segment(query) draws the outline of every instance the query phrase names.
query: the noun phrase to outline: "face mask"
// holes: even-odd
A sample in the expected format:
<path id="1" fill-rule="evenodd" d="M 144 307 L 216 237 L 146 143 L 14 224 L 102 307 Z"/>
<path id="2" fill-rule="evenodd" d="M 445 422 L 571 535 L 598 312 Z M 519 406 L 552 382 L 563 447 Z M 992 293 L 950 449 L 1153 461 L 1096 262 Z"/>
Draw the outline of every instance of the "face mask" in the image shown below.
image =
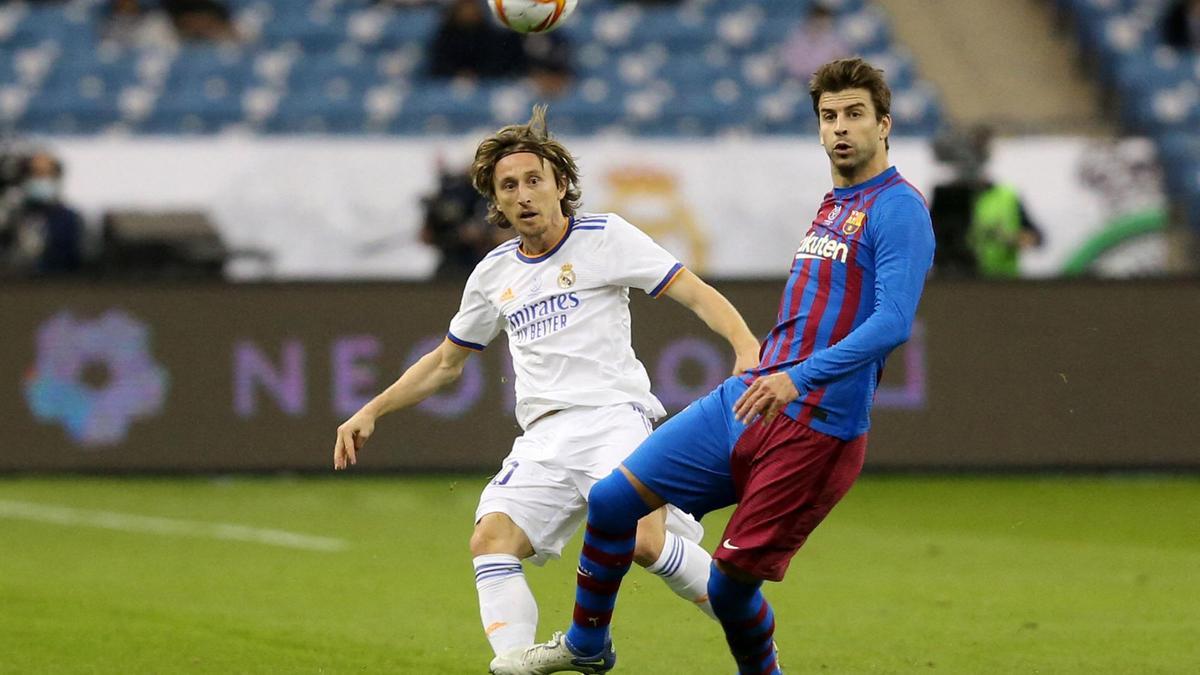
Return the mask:
<path id="1" fill-rule="evenodd" d="M 47 203 L 55 201 L 57 198 L 59 186 L 55 179 L 47 178 L 34 178 L 27 181 L 24 186 L 24 190 L 27 197 L 30 201 L 41 203 Z"/>

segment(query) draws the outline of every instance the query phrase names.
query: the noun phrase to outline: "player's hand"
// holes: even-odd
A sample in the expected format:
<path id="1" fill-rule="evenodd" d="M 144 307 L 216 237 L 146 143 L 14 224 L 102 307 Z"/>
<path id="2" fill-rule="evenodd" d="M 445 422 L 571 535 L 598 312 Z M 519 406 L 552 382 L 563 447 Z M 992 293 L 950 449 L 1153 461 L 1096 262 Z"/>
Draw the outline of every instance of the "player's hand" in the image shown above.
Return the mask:
<path id="1" fill-rule="evenodd" d="M 760 416 L 767 424 L 785 407 L 801 395 L 785 371 L 756 379 L 734 405 L 733 410 L 736 419 L 744 424 L 750 424 Z"/>
<path id="2" fill-rule="evenodd" d="M 349 465 L 356 464 L 356 454 L 362 448 L 373 432 L 376 420 L 375 416 L 367 412 L 361 410 L 338 427 L 334 451 L 334 470 L 343 470 Z"/>

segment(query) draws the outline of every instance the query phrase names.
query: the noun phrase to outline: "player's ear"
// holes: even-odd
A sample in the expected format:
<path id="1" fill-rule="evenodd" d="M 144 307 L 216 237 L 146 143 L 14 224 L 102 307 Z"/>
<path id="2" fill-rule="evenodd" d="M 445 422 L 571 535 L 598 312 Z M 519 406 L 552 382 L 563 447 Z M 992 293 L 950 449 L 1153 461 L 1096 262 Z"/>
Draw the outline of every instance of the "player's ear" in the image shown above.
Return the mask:
<path id="1" fill-rule="evenodd" d="M 887 114 L 882 117 L 879 122 L 880 132 L 880 140 L 883 141 L 889 137 L 892 125 L 892 118 L 890 114 Z"/>

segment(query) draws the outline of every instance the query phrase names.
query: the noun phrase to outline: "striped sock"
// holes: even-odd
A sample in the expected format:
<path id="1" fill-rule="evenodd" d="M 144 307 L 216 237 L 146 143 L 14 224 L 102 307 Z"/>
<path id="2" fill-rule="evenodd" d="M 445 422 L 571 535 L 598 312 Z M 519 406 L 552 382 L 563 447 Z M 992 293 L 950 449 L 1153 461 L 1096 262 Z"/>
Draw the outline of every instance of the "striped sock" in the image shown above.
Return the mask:
<path id="1" fill-rule="evenodd" d="M 485 554 L 473 558 L 480 610 L 480 615 L 485 634 L 495 654 L 499 655 L 534 644 L 538 613 L 536 602 L 529 588 L 519 558 L 505 554 Z"/>
<path id="2" fill-rule="evenodd" d="M 577 592 L 572 624 L 567 634 L 567 644 L 576 654 L 589 655 L 600 653 L 610 641 L 609 627 L 622 579 L 632 564 L 638 520 L 650 511 L 631 484 L 619 470 L 596 484 L 589 494 L 588 520 L 577 576 Z"/>
<path id="3" fill-rule="evenodd" d="M 716 618 L 710 603 L 708 593 L 708 583 L 711 558 L 707 552 L 696 543 L 667 531 L 663 550 L 658 560 L 646 570 L 662 578 L 668 587 L 679 596 L 694 603 L 709 618 Z"/>
<path id="4" fill-rule="evenodd" d="M 782 675 L 776 657 L 773 637 L 775 626 L 773 611 L 761 592 L 761 582 L 745 585 L 722 574 L 714 562 L 710 573 L 709 594 L 714 609 L 725 633 L 727 642 L 739 668 L 738 675 Z"/>

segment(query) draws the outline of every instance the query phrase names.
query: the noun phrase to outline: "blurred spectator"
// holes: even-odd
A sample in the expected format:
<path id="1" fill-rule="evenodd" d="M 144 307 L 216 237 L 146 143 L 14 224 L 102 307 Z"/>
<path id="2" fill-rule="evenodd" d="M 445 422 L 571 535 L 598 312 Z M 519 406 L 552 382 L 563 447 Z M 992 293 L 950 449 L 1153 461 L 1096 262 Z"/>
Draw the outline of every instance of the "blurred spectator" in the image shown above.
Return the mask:
<path id="1" fill-rule="evenodd" d="M 1166 12 L 1162 25 L 1163 39 L 1167 44 L 1181 50 L 1193 50 L 1200 51 L 1200 0 L 1177 0 Z"/>
<path id="2" fill-rule="evenodd" d="M 850 56 L 851 52 L 849 44 L 836 29 L 834 11 L 819 2 L 812 5 L 805 19 L 794 28 L 786 39 L 781 49 L 780 58 L 785 71 L 792 77 L 806 84 L 820 66 L 831 61 Z"/>
<path id="3" fill-rule="evenodd" d="M 422 241 L 437 248 L 443 254 L 435 273 L 435 280 L 461 280 L 469 276 L 475 265 L 494 247 L 512 236 L 511 230 L 502 230 L 486 222 L 487 203 L 474 189 L 466 172 L 442 171 L 437 191 L 423 199 L 424 219 L 421 234 Z"/>
<path id="4" fill-rule="evenodd" d="M 990 158 L 992 130 L 982 125 L 967 132 L 953 131 L 942 134 L 934 140 L 934 153 L 937 160 L 949 166 L 953 173 L 952 180 L 935 186 L 930 207 L 936 240 L 935 267 L 939 275 L 951 277 L 975 276 L 987 278 L 1016 278 L 1019 274 L 1019 257 L 1021 250 L 1042 245 L 1042 233 L 1031 220 L 1016 191 L 1010 186 L 993 183 L 987 176 L 986 168 Z"/>
<path id="5" fill-rule="evenodd" d="M 237 40 L 237 34 L 234 28 L 230 8 L 217 0 L 163 0 L 162 5 L 169 16 L 179 38 L 186 42 L 231 42 Z"/>
<path id="6" fill-rule="evenodd" d="M 430 46 L 430 75 L 442 78 L 464 77 L 471 79 L 482 79 L 521 76 L 527 72 L 527 64 L 520 37 L 517 33 L 497 27 L 485 14 L 485 5 L 478 0 L 455 0 L 448 8 Z"/>
<path id="7" fill-rule="evenodd" d="M 569 40 L 564 33 L 553 32 L 528 35 L 522 40 L 527 63 L 529 78 L 537 96 L 544 99 L 550 99 L 559 97 L 566 93 L 573 81 L 572 52 Z"/>
<path id="8" fill-rule="evenodd" d="M 7 213 L 4 223 L 0 227 L 0 257 L 3 261 L 5 274 L 21 276 L 52 276 L 78 272 L 82 268 L 84 227 L 80 215 L 61 201 L 62 164 L 53 156 L 45 151 L 34 153 L 21 162 L 16 207 Z"/>
<path id="9" fill-rule="evenodd" d="M 113 0 L 109 3 L 102 27 L 102 39 L 117 43 L 123 46 L 143 48 L 161 48 L 174 46 L 177 42 L 175 32 L 169 19 L 160 9 L 148 7 L 144 0 Z"/>

